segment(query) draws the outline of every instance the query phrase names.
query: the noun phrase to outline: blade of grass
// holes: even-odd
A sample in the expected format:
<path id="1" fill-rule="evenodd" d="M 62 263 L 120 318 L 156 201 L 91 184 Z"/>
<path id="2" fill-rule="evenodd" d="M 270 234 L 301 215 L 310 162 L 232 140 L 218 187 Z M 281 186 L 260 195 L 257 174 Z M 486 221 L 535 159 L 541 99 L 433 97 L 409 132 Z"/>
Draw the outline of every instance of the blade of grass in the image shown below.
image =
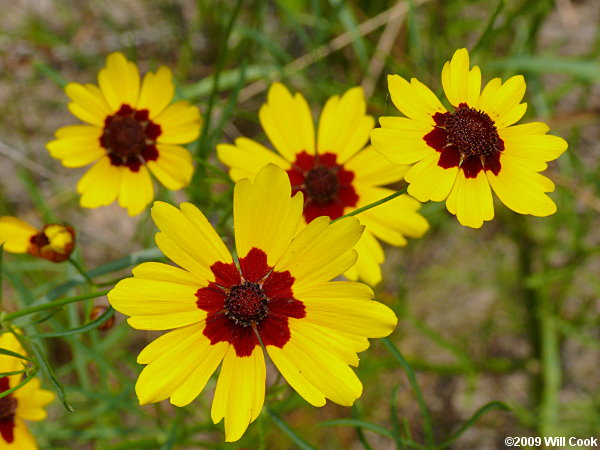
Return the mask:
<path id="1" fill-rule="evenodd" d="M 58 381 L 51 366 L 50 365 L 44 353 L 42 346 L 36 341 L 31 341 L 31 348 L 35 356 L 40 369 L 45 376 L 49 379 L 53 386 L 59 398 L 65 407 L 70 413 L 76 411 L 71 407 L 66 398 L 65 392 L 62 386 Z"/>
<path id="2" fill-rule="evenodd" d="M 61 337 L 74 335 L 84 333 L 96 329 L 113 316 L 115 311 L 112 307 L 108 307 L 108 309 L 97 318 L 83 325 L 78 327 L 65 330 L 45 333 L 38 334 L 34 335 L 30 335 L 31 338 L 42 338 Z"/>
<path id="3" fill-rule="evenodd" d="M 316 450 L 316 448 L 309 444 L 304 441 L 277 413 L 267 406 L 265 409 L 267 413 L 271 419 L 279 428 L 282 431 L 292 440 L 296 446 L 302 450 Z"/>
<path id="4" fill-rule="evenodd" d="M 435 445 L 432 422 L 430 414 L 419 387 L 414 373 L 410 365 L 401 354 L 393 342 L 388 338 L 383 338 L 382 340 L 384 345 L 404 370 L 417 400 L 421 413 L 423 421 L 423 431 L 427 448 L 433 448 Z"/>

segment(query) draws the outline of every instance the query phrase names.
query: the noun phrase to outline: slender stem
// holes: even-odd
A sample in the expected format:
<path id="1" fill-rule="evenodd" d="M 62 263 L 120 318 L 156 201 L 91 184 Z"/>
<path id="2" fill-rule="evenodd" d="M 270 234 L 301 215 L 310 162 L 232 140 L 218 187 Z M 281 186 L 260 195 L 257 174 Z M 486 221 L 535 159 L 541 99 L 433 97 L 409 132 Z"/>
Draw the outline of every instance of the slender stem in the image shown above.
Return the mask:
<path id="1" fill-rule="evenodd" d="M 71 255 L 68 259 L 69 262 L 78 272 L 86 281 L 86 282 L 92 286 L 97 286 L 94 282 L 83 268 Z"/>
<path id="2" fill-rule="evenodd" d="M 111 291 L 105 290 L 83 295 L 61 299 L 33 306 L 11 313 L 6 314 L 1 317 L 1 321 L 10 321 L 17 318 L 38 312 L 59 307 L 68 304 L 80 301 L 107 295 Z"/>
<path id="3" fill-rule="evenodd" d="M 292 440 L 297 447 L 303 450 L 315 450 L 315 447 L 307 443 L 293 430 L 291 428 L 277 413 L 267 406 L 265 409 L 267 413 L 275 424 Z"/>
<path id="4" fill-rule="evenodd" d="M 435 445 L 433 429 L 431 417 L 417 382 L 416 377 L 410 365 L 406 360 L 392 341 L 388 338 L 383 338 L 382 340 L 384 345 L 404 370 L 417 400 L 423 420 L 423 429 L 427 448 L 430 449 L 435 448 Z"/>
<path id="5" fill-rule="evenodd" d="M 392 200 L 397 197 L 407 192 L 405 188 L 379 200 L 364 206 L 348 213 L 338 218 L 331 221 L 331 223 L 335 223 L 337 221 L 347 217 L 353 216 L 375 207 Z"/>

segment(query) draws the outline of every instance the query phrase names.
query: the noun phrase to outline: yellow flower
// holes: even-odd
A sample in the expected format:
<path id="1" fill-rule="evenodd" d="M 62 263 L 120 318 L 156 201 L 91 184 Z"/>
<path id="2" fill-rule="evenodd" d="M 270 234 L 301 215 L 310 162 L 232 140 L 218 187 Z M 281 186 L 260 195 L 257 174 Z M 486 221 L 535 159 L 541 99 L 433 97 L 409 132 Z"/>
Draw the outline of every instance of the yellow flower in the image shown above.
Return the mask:
<path id="1" fill-rule="evenodd" d="M 4 249 L 11 253 L 26 253 L 55 262 L 61 262 L 67 260 L 74 249 L 75 243 L 75 231 L 71 227 L 58 224 L 47 224 L 40 230 L 15 217 L 8 216 L 0 217 L 0 243 L 4 243 Z"/>
<path id="2" fill-rule="evenodd" d="M 21 388 L 0 399 L 0 449 L 28 450 L 37 449 L 35 440 L 28 430 L 23 420 L 38 421 L 45 419 L 47 415 L 43 408 L 54 399 L 54 393 L 41 389 L 38 378 L 34 378 Z M 0 355 L 0 372 L 4 373 L 21 370 L 24 368 L 22 359 L 6 355 Z M 11 333 L 6 332 L 0 336 L 0 348 L 24 355 L 24 351 L 15 336 Z M 16 386 L 22 381 L 23 374 L 0 377 L 0 394 Z"/>
<path id="3" fill-rule="evenodd" d="M 490 186 L 505 205 L 517 213 L 548 217 L 556 211 L 556 205 L 545 193 L 554 191 L 554 182 L 538 173 L 548 168 L 546 162 L 558 158 L 567 148 L 566 140 L 547 134 L 548 126 L 540 122 L 514 125 L 525 114 L 527 103 L 521 103 L 526 87 L 522 76 L 514 76 L 503 83 L 500 78 L 494 78 L 481 90 L 481 74 L 478 66 L 470 67 L 467 49 L 458 49 L 451 60 L 445 64 L 442 73 L 443 89 L 452 108 L 447 110 L 429 88 L 414 78 L 409 82 L 397 75 L 388 76 L 389 89 L 393 103 L 406 117 L 384 117 L 380 119 L 381 128 L 371 131 L 372 145 L 393 162 L 399 164 L 414 164 L 405 175 L 405 180 L 409 183 L 408 192 L 420 201 L 446 201 L 447 208 L 464 225 L 476 228 L 495 217 Z"/>
<path id="4" fill-rule="evenodd" d="M 154 199 L 154 190 L 149 171 L 168 189 L 177 190 L 188 185 L 193 173 L 192 158 L 188 151 L 178 144 L 188 143 L 198 138 L 201 121 L 199 109 L 181 100 L 170 105 L 174 92 L 171 70 L 162 65 L 156 73 L 148 72 L 141 83 L 137 66 L 128 60 L 120 53 L 113 53 L 107 57 L 106 67 L 98 73 L 98 85 L 69 83 L 64 90 L 71 100 L 68 108 L 79 119 L 87 124 L 62 127 L 56 131 L 56 139 L 46 144 L 50 154 L 61 161 L 65 167 L 80 167 L 96 162 L 79 181 L 77 189 L 81 196 L 81 207 L 94 208 L 110 204 L 118 197 L 119 205 L 127 209 L 130 215 L 138 215 Z"/>
<path id="5" fill-rule="evenodd" d="M 302 214 L 303 193 L 292 196 L 289 179 L 284 171 L 273 165 L 267 165 L 257 173 L 254 183 L 245 178 L 236 184 L 234 194 L 234 225 L 238 265 L 200 210 L 187 202 L 178 208 L 156 201 L 151 214 L 160 231 L 156 236 L 157 244 L 164 254 L 182 268 L 160 263 L 143 263 L 133 270 L 134 277 L 120 281 L 107 297 L 115 309 L 129 316 L 128 322 L 133 328 L 149 330 L 176 329 L 151 342 L 138 356 L 138 362 L 147 365 L 139 376 L 135 389 L 142 405 L 170 398 L 172 405 L 188 405 L 202 391 L 211 375 L 222 362 L 210 415 L 215 423 L 224 418 L 226 441 L 238 440 L 251 422 L 257 418 L 263 406 L 266 372 L 263 348 L 287 381 L 307 402 L 322 407 L 327 398 L 341 405 L 350 406 L 362 394 L 362 385 L 349 365 L 358 366 L 357 353 L 369 347 L 368 337 L 384 337 L 395 329 L 397 318 L 389 308 L 372 300 L 373 292 L 368 286 L 356 282 L 331 280 L 348 269 L 357 257 L 352 248 L 361 236 L 362 227 L 355 218 L 347 218 L 330 225 L 328 217 L 317 218 L 298 232 Z"/>
<path id="6" fill-rule="evenodd" d="M 350 89 L 342 96 L 333 96 L 327 101 L 321 115 L 316 140 L 310 109 L 304 97 L 298 93 L 294 96 L 279 82 L 270 87 L 267 103 L 260 110 L 259 119 L 277 154 L 248 138 L 237 138 L 234 145 L 222 144 L 217 147 L 218 158 L 230 168 L 230 175 L 234 181 L 247 177 L 253 179 L 258 171 L 267 163 L 273 163 L 286 170 L 291 181 L 293 192 L 303 191 L 305 201 L 303 215 L 305 224 L 320 216 L 327 216 L 333 220 L 349 212 L 390 195 L 393 191 L 382 186 L 401 180 L 405 170 L 393 166 L 370 146 L 365 147 L 374 124 L 373 117 L 366 115 L 366 105 L 362 89 L 358 87 Z M 361 279 L 373 286 L 381 280 L 380 264 L 384 262 L 384 254 L 377 238 L 396 246 L 406 245 L 405 236 L 421 237 L 428 228 L 428 223 L 418 212 L 421 204 L 406 194 L 387 203 L 361 213 L 359 221 L 367 227 L 356 247 L 358 258 L 356 265 L 344 274 L 351 279 Z"/>

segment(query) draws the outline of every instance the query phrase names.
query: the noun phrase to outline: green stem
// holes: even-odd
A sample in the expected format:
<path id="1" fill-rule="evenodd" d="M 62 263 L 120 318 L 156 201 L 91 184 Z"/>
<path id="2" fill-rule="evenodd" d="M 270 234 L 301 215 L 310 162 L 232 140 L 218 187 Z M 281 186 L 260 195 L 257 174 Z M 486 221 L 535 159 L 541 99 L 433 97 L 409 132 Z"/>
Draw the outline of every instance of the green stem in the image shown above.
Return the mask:
<path id="1" fill-rule="evenodd" d="M 65 305 L 76 302 L 93 298 L 101 297 L 106 295 L 111 291 L 106 290 L 88 294 L 56 300 L 51 302 L 40 304 L 11 313 L 5 314 L 1 317 L 1 321 L 11 321 L 17 318 L 38 312 L 59 307 Z"/>
<path id="2" fill-rule="evenodd" d="M 92 286 L 97 286 L 94 282 L 83 268 L 71 255 L 68 259 L 69 262 L 86 281 L 86 282 Z"/>
<path id="3" fill-rule="evenodd" d="M 392 341 L 388 338 L 383 338 L 382 340 L 384 345 L 404 370 L 417 400 L 423 420 L 423 428 L 426 446 L 429 450 L 435 448 L 435 443 L 432 422 L 430 414 L 419 387 L 414 373 L 410 365 L 403 356 Z"/>
<path id="4" fill-rule="evenodd" d="M 374 202 L 352 211 L 338 218 L 331 221 L 331 223 L 335 223 L 335 222 L 347 217 L 353 216 L 375 207 L 392 200 L 397 197 L 406 193 L 406 188 L 405 188 L 379 200 Z"/>
<path id="5" fill-rule="evenodd" d="M 265 409 L 267 413 L 275 424 L 292 440 L 297 447 L 303 450 L 315 450 L 315 447 L 307 443 L 294 431 L 291 428 L 277 413 L 267 406 Z"/>

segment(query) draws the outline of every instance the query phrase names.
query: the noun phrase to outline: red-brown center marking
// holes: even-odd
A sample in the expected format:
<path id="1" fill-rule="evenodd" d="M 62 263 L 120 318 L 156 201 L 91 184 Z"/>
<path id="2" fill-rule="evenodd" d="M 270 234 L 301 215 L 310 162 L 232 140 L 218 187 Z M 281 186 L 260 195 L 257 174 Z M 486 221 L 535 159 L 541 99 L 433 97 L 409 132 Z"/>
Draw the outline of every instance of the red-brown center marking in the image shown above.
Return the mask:
<path id="1" fill-rule="evenodd" d="M 346 207 L 355 207 L 359 198 L 352 183 L 354 179 L 354 172 L 348 170 L 341 164 L 337 163 L 337 155 L 330 153 L 311 155 L 304 151 L 297 155 L 292 167 L 287 171 L 292 187 L 293 194 L 299 191 L 303 192 L 305 201 L 303 213 L 306 221 L 310 222 L 318 216 L 328 216 L 333 220 L 342 216 Z"/>
<path id="2" fill-rule="evenodd" d="M 156 140 L 161 134 L 161 127 L 150 120 L 148 109 L 136 110 L 124 103 L 116 113 L 106 118 L 103 133 L 100 139 L 101 146 L 106 149 L 112 165 L 119 166 L 126 165 L 132 172 L 137 172 L 144 162 L 155 160 L 159 157 L 156 145 Z"/>
<path id="3" fill-rule="evenodd" d="M 19 401 L 11 394 L 10 394 L 0 399 L 0 435 L 3 440 L 8 443 L 12 443 L 14 439 L 15 415 Z M 0 393 L 6 391 L 10 388 L 9 383 L 9 377 L 2 377 L 0 380 Z"/>
<path id="4" fill-rule="evenodd" d="M 294 298 L 293 289 L 294 280 L 289 271 L 279 272 L 268 266 L 266 252 L 253 247 L 245 257 L 239 259 L 239 270 L 234 263 L 217 262 L 210 267 L 216 280 L 195 293 L 197 307 L 207 312 L 206 323 L 203 333 L 213 345 L 219 342 L 227 342 L 234 346 L 237 356 L 242 357 L 251 355 L 254 349 L 259 343 L 259 336 L 264 346 L 272 345 L 281 348 L 290 340 L 289 318 L 301 319 L 306 315 L 303 303 Z"/>
<path id="5" fill-rule="evenodd" d="M 427 134 L 423 138 L 426 143 L 440 153 L 438 164 L 442 168 L 460 167 L 463 171 L 466 178 L 475 178 L 481 170 L 490 171 L 497 176 L 501 168 L 500 155 L 504 148 L 504 142 L 500 137 L 494 122 L 487 113 L 470 108 L 466 103 L 460 103 L 454 113 L 436 113 L 433 117 L 436 124 L 433 130 Z"/>

